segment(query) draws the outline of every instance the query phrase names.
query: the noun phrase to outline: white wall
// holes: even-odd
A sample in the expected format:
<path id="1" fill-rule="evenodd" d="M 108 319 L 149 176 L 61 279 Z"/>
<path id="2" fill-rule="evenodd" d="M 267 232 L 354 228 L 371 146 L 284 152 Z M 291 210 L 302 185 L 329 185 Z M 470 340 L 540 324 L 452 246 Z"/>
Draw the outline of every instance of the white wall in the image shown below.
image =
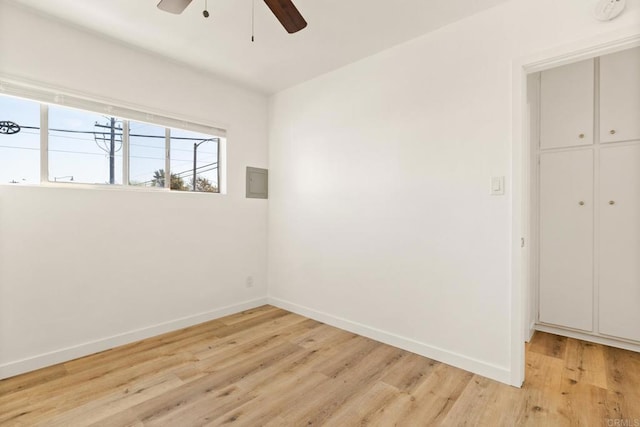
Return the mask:
<path id="1" fill-rule="evenodd" d="M 517 336 L 523 336 L 518 319 L 512 319 L 511 246 L 521 236 L 511 236 L 512 68 L 515 60 L 549 49 L 595 37 L 612 39 L 640 32 L 640 1 L 629 0 L 626 14 L 612 23 L 599 23 L 591 17 L 592 2 L 581 0 L 514 0 L 273 96 L 270 101 L 269 293 L 273 303 L 505 382 L 518 383 L 512 371 L 520 369 L 511 360 L 512 324 L 518 322 Z M 490 176 L 507 176 L 507 196 L 489 196 Z"/>
<path id="2" fill-rule="evenodd" d="M 227 195 L 132 192 L 113 190 L 0 186 L 0 377 L 6 376 L 204 320 L 266 301 L 267 202 L 263 200 L 249 200 L 244 198 L 245 166 L 267 167 L 267 97 L 79 30 L 67 27 L 0 0 L 0 77 L 12 76 L 87 94 L 99 100 L 105 99 L 228 129 L 227 166 Z M 254 277 L 254 286 L 248 289 L 244 284 L 248 274 Z"/>

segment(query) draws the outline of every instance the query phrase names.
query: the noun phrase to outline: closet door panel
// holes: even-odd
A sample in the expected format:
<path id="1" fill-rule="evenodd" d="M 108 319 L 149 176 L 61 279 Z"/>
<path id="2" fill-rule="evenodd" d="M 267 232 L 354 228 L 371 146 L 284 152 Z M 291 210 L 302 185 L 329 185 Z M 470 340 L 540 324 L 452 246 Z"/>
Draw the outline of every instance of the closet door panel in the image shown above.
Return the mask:
<path id="1" fill-rule="evenodd" d="M 541 116 L 540 145 L 541 149 L 586 145 L 593 144 L 594 78 L 594 60 L 587 60 L 541 72 L 540 86 L 541 106 L 540 112 Z"/>
<path id="2" fill-rule="evenodd" d="M 588 331 L 593 331 L 593 151 L 589 149 L 566 152 L 542 153 L 540 159 L 540 262 L 539 295 L 539 321 L 546 323 Z"/>
<path id="3" fill-rule="evenodd" d="M 616 337 L 640 341 L 640 145 L 603 147 L 601 151 L 600 164 L 600 239 L 599 257 L 600 261 L 599 290 L 599 332 Z"/>
<path id="4" fill-rule="evenodd" d="M 602 142 L 614 142 L 640 139 L 640 47 L 604 56 L 600 60 L 600 137 Z"/>

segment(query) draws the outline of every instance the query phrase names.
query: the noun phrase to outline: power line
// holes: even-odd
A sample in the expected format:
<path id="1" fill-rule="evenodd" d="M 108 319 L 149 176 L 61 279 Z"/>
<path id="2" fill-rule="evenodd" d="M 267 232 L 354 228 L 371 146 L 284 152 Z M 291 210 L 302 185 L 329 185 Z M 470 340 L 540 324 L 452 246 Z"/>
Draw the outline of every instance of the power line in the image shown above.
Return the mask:
<path id="1" fill-rule="evenodd" d="M 160 169 L 154 169 L 154 170 L 137 173 L 132 177 L 134 178 L 139 178 L 144 177 L 155 172 Z M 198 167 L 197 169 L 204 167 L 206 167 L 210 165 L 217 164 L 217 161 Z M 191 162 L 191 160 L 183 160 L 180 162 Z M 180 172 L 180 174 L 182 174 L 189 171 L 182 171 L 184 172 Z M 175 159 L 171 159 L 172 163 L 176 161 Z M 188 170 L 192 172 L 192 169 Z M 173 176 L 176 173 L 172 173 Z M 131 176 L 130 179 L 132 178 Z"/>
<path id="2" fill-rule="evenodd" d="M 198 173 L 202 173 L 217 169 L 218 168 L 217 163 L 218 165 L 218 162 L 214 162 L 201 166 L 197 167 L 196 170 L 209 167 L 213 165 L 217 165 L 207 170 L 198 171 L 200 172 Z M 191 174 L 193 171 L 193 169 L 189 169 L 181 172 L 171 173 L 169 174 L 173 177 L 177 177 L 182 178 L 184 174 Z M 139 183 L 141 184 L 150 183 L 156 181 L 156 179 L 152 179 Z"/>
<path id="3" fill-rule="evenodd" d="M 99 134 L 110 135 L 112 132 L 86 131 L 66 129 L 60 129 L 50 128 L 47 130 L 51 131 L 71 133 L 94 134 Z M 219 142 L 220 138 L 216 137 L 206 138 L 183 137 L 175 136 L 170 136 L 170 139 L 192 141 L 215 141 Z M 129 136 L 132 137 L 141 137 L 148 138 L 165 139 L 165 136 L 155 135 L 136 134 L 130 133 Z M 28 126 L 19 126 L 23 129 L 27 129 L 40 130 L 40 127 Z M 122 133 L 116 135 L 122 136 Z M 121 130 L 120 127 L 116 129 Z"/>
<path id="4" fill-rule="evenodd" d="M 48 152 L 56 152 L 74 154 L 90 155 L 101 156 L 106 156 L 102 153 L 97 153 L 77 151 L 66 150 L 56 149 L 49 149 Z M 0 145 L 0 148 L 4 148 L 21 150 L 38 151 L 40 150 L 40 148 L 8 146 L 4 145 Z M 137 159 L 156 160 L 165 160 L 164 157 L 155 157 L 145 156 L 131 155 L 128 157 Z M 191 159 L 172 159 L 173 162 L 191 162 Z"/>
<path id="5" fill-rule="evenodd" d="M 10 146 L 0 145 L 0 148 L 9 148 L 14 149 L 31 150 L 35 150 L 39 151 L 40 149 L 39 147 L 35 148 L 27 147 L 20 147 Z M 52 151 L 51 149 L 50 151 Z"/>
<path id="6" fill-rule="evenodd" d="M 216 166 L 214 167 L 200 171 L 197 173 L 201 174 L 211 171 L 216 170 L 219 168 Z M 191 172 L 190 170 L 189 172 Z"/>
<path id="7" fill-rule="evenodd" d="M 214 165 L 216 165 L 216 166 L 210 169 L 206 170 L 200 171 L 200 173 L 206 172 L 217 168 L 217 162 L 214 162 L 207 165 L 204 165 L 196 168 L 196 171 L 200 169 Z M 190 169 L 185 171 L 176 173 L 172 173 L 171 175 L 179 176 L 180 178 L 184 174 L 192 173 L 194 169 Z"/>
<path id="8" fill-rule="evenodd" d="M 49 149 L 48 152 L 54 152 L 74 154 L 90 155 L 99 156 L 105 156 L 105 154 L 103 153 L 76 151 L 56 149 Z M 24 147 L 20 147 L 0 145 L 0 148 L 5 148 L 21 150 L 39 151 L 41 148 Z M 164 158 L 157 157 L 143 156 L 139 156 L 131 155 L 130 158 L 144 159 L 153 160 L 164 160 Z M 180 160 L 172 159 L 173 161 L 177 161 L 190 162 L 190 160 Z"/>
<path id="9" fill-rule="evenodd" d="M 129 142 L 130 147 L 131 146 L 165 150 L 165 147 L 161 147 L 143 144 Z M 52 135 L 56 138 L 62 138 L 74 140 L 81 141 L 89 142 L 90 140 L 83 138 L 75 137 L 71 136 L 57 135 Z M 192 153 L 192 149 L 183 149 L 171 147 L 171 151 L 179 151 Z M 217 152 L 203 150 L 202 153 L 207 154 L 214 154 Z M 35 135 L 39 135 L 39 133 L 33 132 L 23 132 L 24 134 Z M 146 137 L 142 135 L 138 136 L 134 135 L 129 136 Z M 33 127 L 26 127 L 26 125 L 23 129 L 30 128 L 30 129 Z M 73 133 L 76 131 L 67 131 Z M 171 139 L 175 139 L 172 136 Z M 201 140 L 199 139 L 193 139 L 196 140 Z"/>

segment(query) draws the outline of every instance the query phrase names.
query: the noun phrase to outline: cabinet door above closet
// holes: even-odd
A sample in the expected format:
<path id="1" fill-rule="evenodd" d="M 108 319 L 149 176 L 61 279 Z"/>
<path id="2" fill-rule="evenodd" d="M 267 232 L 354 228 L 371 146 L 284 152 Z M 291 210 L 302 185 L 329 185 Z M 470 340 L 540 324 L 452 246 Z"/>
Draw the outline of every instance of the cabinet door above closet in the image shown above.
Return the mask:
<path id="1" fill-rule="evenodd" d="M 594 60 L 586 60 L 541 72 L 541 110 L 540 145 L 541 149 L 588 145 L 593 143 L 594 86 Z"/>
<path id="2" fill-rule="evenodd" d="M 610 142 L 634 140 L 640 139 L 640 77 L 640 47 L 604 56 L 600 60 L 600 134 L 601 142 Z"/>

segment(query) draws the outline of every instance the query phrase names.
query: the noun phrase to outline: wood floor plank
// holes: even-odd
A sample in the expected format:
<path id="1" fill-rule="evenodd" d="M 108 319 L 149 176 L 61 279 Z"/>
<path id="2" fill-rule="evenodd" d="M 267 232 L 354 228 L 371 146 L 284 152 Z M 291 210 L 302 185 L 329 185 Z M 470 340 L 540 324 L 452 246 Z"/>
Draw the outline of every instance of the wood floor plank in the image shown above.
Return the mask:
<path id="1" fill-rule="evenodd" d="M 0 426 L 100 426 L 115 427 L 228 425 L 245 427 L 262 426 L 280 427 L 309 425 L 342 426 L 515 426 L 634 425 L 640 418 L 640 354 L 545 333 L 537 333 L 526 347 L 526 381 L 520 390 L 379 342 L 270 306 L 258 308 L 43 369 L 0 381 Z"/>
<path id="2" fill-rule="evenodd" d="M 29 389 L 40 384 L 47 383 L 67 375 L 68 371 L 63 364 L 59 364 L 34 371 L 12 378 L 11 381 L 0 381 L 0 396 L 7 396 L 25 389 Z"/>
<path id="3" fill-rule="evenodd" d="M 75 375 L 69 375 L 34 387 L 31 395 L 28 390 L 6 397 L 7 401 L 2 397 L 0 417 L 0 424 L 7 417 L 11 417 L 18 413 L 22 413 L 25 406 L 29 406 L 35 402 L 40 402 L 29 414 L 28 418 L 35 418 L 76 407 L 110 393 L 115 389 L 152 376 L 161 376 L 180 366 L 193 362 L 193 357 L 188 354 L 180 354 L 157 357 L 136 365 L 106 373 L 101 372 L 97 375 L 90 371 L 84 371 Z"/>
<path id="4" fill-rule="evenodd" d="M 204 426 L 216 426 L 230 424 L 237 426 L 245 426 L 249 427 L 267 425 L 272 419 L 276 417 L 286 424 L 285 420 L 280 416 L 292 402 L 297 394 L 303 394 L 314 389 L 328 379 L 325 375 L 316 372 L 305 371 L 303 376 L 300 372 L 293 372 L 289 375 L 283 375 L 278 378 L 274 378 L 269 384 L 263 384 L 251 390 L 254 398 L 241 405 L 222 414 L 217 418 L 207 421 Z"/>
<path id="5" fill-rule="evenodd" d="M 396 388 L 401 391 L 411 392 L 426 379 L 431 372 L 439 363 L 433 360 L 408 352 L 403 354 L 402 363 L 397 364 L 386 371 L 381 378 L 382 381 Z"/>
<path id="6" fill-rule="evenodd" d="M 280 341 L 286 339 L 290 336 L 312 328 L 319 324 L 316 322 L 294 314 L 291 314 L 265 323 L 247 330 L 242 330 L 234 334 L 216 340 L 212 342 L 204 343 L 199 347 L 192 348 L 191 351 L 198 360 L 204 360 L 225 353 L 229 354 L 234 353 L 242 353 L 245 349 L 258 343 L 265 343 L 271 341 Z"/>
<path id="7" fill-rule="evenodd" d="M 346 371 L 359 362 L 378 347 L 379 343 L 366 337 L 358 336 L 349 341 L 349 345 L 344 347 L 344 351 L 340 352 L 333 357 L 321 361 L 315 368 L 315 370 L 324 374 L 329 377 L 336 377 L 342 372 Z"/>
<path id="8" fill-rule="evenodd" d="M 567 346 L 568 338 L 553 334 L 535 334 L 528 346 L 528 351 L 542 354 L 548 356 L 563 359 L 565 356 Z"/>
<path id="9" fill-rule="evenodd" d="M 63 364 L 69 373 L 73 373 L 90 369 L 110 363 L 117 364 L 127 360 L 134 355 L 143 355 L 146 353 L 153 352 L 163 354 L 168 354 L 181 349 L 188 343 L 217 338 L 215 331 L 226 326 L 215 319 L 214 321 L 208 322 L 179 331 L 172 332 L 155 337 L 122 346 L 68 362 Z"/>
<path id="10" fill-rule="evenodd" d="M 281 410 L 276 410 L 279 401 L 284 409 L 293 397 L 286 394 L 294 388 L 296 393 L 300 393 L 308 388 L 311 389 L 327 376 L 316 373 L 311 370 L 314 361 L 322 357 L 321 352 L 298 347 L 299 351 L 294 352 L 271 363 L 261 365 L 261 369 L 252 375 L 247 375 L 233 383 L 240 389 L 236 394 L 236 408 L 216 407 L 216 397 L 208 396 L 189 405 L 185 405 L 171 415 L 157 420 L 158 425 L 170 425 L 180 419 L 187 420 L 190 424 L 197 425 L 206 424 L 217 425 L 227 423 L 232 420 L 235 425 L 262 425 Z M 283 399 L 279 400 L 278 396 L 288 396 Z"/>
<path id="11" fill-rule="evenodd" d="M 564 375 L 571 380 L 579 383 L 591 385 L 605 389 L 607 388 L 607 377 L 605 368 L 604 351 L 604 346 L 598 344 L 575 340 L 570 340 L 567 344 Z"/>
<path id="12" fill-rule="evenodd" d="M 274 348 L 257 354 L 252 357 L 246 359 L 235 365 L 196 379 L 180 387 L 174 389 L 159 397 L 131 407 L 124 411 L 110 418 L 109 425 L 115 426 L 138 420 L 146 424 L 151 423 L 182 407 L 198 400 L 210 393 L 219 395 L 226 388 L 243 378 L 261 370 L 263 365 L 268 365 L 300 349 L 300 347 L 290 343 L 284 343 Z"/>
<path id="13" fill-rule="evenodd" d="M 563 380 L 561 391 L 561 396 L 559 400 L 558 411 L 569 424 L 576 425 L 589 425 L 591 421 L 596 419 L 607 420 L 609 412 L 606 403 L 608 400 L 608 390 L 586 383 L 574 383 Z"/>
<path id="14" fill-rule="evenodd" d="M 486 395 L 491 394 L 484 408 L 479 410 L 481 414 L 477 414 L 473 409 L 457 422 L 463 425 L 472 425 L 477 418 L 477 426 L 496 427 L 510 427 L 518 425 L 514 422 L 522 417 L 523 409 L 521 405 L 523 395 L 520 389 L 484 378 L 483 380 L 489 382 L 491 388 L 495 390 L 494 392 L 488 390 Z"/>
<path id="15" fill-rule="evenodd" d="M 637 353 L 625 350 L 609 347 L 604 347 L 603 350 L 607 362 L 603 369 L 606 371 L 607 383 L 607 389 L 611 392 L 608 396 L 606 405 L 609 410 L 609 414 L 619 415 L 619 419 L 633 420 L 640 419 L 640 358 Z"/>
<path id="16" fill-rule="evenodd" d="M 383 426 L 396 425 L 401 426 L 410 425 L 418 420 L 423 425 L 441 425 L 444 420 L 458 398 L 472 379 L 473 374 L 444 364 L 439 364 L 429 375 L 426 380 L 411 393 L 401 392 L 398 397 L 372 415 L 370 419 L 370 426 Z"/>
<path id="17" fill-rule="evenodd" d="M 459 397 L 454 403 L 451 409 L 442 422 L 443 425 L 454 425 L 461 420 L 465 421 L 459 425 L 477 426 L 482 425 L 496 425 L 494 420 L 485 420 L 485 409 L 499 390 L 500 384 L 496 382 L 480 376 L 475 375 Z"/>
<path id="18" fill-rule="evenodd" d="M 525 386 L 528 391 L 520 402 L 521 410 L 516 422 L 520 425 L 540 425 L 544 423 L 550 423 L 554 425 L 566 425 L 567 420 L 563 413 L 559 411 L 560 405 L 560 398 L 562 391 L 562 374 L 564 366 L 564 360 L 538 353 L 531 352 L 527 354 L 527 375 L 525 381 Z"/>
<path id="19" fill-rule="evenodd" d="M 292 342 L 306 348 L 319 348 L 326 345 L 334 344 L 338 340 L 346 341 L 357 337 L 359 336 L 322 323 L 318 328 L 308 332 L 292 338 Z"/>
<path id="20" fill-rule="evenodd" d="M 243 391 L 238 385 L 231 385 L 215 392 L 206 394 L 189 404 L 183 405 L 175 410 L 165 413 L 161 416 L 146 419 L 144 423 L 145 427 L 159 426 L 157 427 L 184 425 L 204 425 L 214 419 L 218 414 L 228 412 L 249 401 L 256 399 L 252 393 L 243 393 Z"/>
<path id="21" fill-rule="evenodd" d="M 339 427 L 346 426 L 369 425 L 375 413 L 385 407 L 401 393 L 398 389 L 384 382 L 378 381 L 373 384 L 370 388 L 362 393 L 354 394 L 354 398 L 344 404 L 329 418 L 325 424 L 327 427 L 332 426 Z"/>
<path id="22" fill-rule="evenodd" d="M 122 387 L 110 394 L 75 407 L 67 411 L 41 421 L 38 425 L 53 427 L 62 427 L 85 426 L 108 418 L 124 410 L 133 405 L 150 400 L 184 384 L 180 379 L 170 374 L 162 377 L 153 377 Z"/>
<path id="23" fill-rule="evenodd" d="M 248 320 L 262 315 L 268 313 L 276 312 L 281 310 L 273 306 L 268 305 L 264 305 L 253 309 L 247 310 L 234 314 L 225 317 L 219 320 L 226 325 L 231 325 L 247 321 Z"/>
<path id="24" fill-rule="evenodd" d="M 275 311 L 266 312 L 257 316 L 228 325 L 225 326 L 216 331 L 216 335 L 221 338 L 223 338 L 248 329 L 257 326 L 261 325 L 268 321 L 293 314 L 282 310 L 277 310 Z"/>
<path id="25" fill-rule="evenodd" d="M 373 342 L 378 345 L 364 354 L 359 350 L 352 353 L 350 359 L 343 359 L 342 366 L 335 366 L 335 369 L 321 370 L 320 372 L 328 376 L 328 380 L 320 385 L 310 394 L 303 394 L 298 397 L 298 404 L 293 404 L 279 415 L 287 421 L 297 425 L 322 425 L 338 410 L 355 396 L 359 390 L 366 390 L 378 380 L 385 369 L 397 363 L 401 358 L 402 350 Z M 303 405 L 310 400 L 314 401 L 314 406 Z"/>
<path id="26" fill-rule="evenodd" d="M 217 352 L 208 354 L 206 358 L 197 360 L 194 365 L 204 374 L 208 374 L 226 369 L 241 363 L 246 359 L 250 359 L 256 355 L 266 352 L 273 348 L 286 344 L 300 348 L 300 347 L 290 342 L 286 339 L 287 335 L 283 336 L 277 334 L 273 335 L 265 335 L 240 345 L 235 346 L 231 349 L 228 347 L 224 347 Z M 305 330 L 309 326 L 301 323 L 291 327 L 294 330 Z"/>

